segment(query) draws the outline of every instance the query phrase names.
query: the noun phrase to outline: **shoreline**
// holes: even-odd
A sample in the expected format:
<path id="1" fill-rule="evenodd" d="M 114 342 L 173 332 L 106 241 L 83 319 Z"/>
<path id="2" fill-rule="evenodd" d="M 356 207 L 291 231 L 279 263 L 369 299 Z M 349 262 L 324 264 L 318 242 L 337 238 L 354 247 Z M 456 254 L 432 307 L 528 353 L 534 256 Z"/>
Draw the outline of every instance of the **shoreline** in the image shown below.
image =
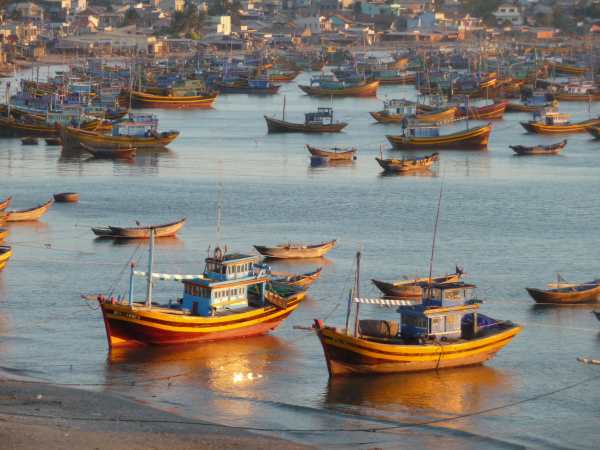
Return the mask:
<path id="1" fill-rule="evenodd" d="M 14 450 L 80 448 L 121 450 L 166 448 L 170 450 L 191 449 L 219 449 L 228 448 L 293 450 L 311 448 L 291 441 L 207 422 L 192 420 L 107 392 L 94 392 L 76 388 L 60 386 L 24 379 L 10 379 L 0 371 L 0 439 L 4 448 Z"/>

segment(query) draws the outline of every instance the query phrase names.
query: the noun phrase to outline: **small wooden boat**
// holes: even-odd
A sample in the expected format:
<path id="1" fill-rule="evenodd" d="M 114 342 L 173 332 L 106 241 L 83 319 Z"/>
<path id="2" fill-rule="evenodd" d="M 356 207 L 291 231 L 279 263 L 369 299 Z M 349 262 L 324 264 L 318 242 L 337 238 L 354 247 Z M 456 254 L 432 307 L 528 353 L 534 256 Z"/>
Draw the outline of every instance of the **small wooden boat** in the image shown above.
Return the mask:
<path id="1" fill-rule="evenodd" d="M 275 276 L 273 282 L 292 286 L 301 287 L 307 288 L 319 279 L 321 275 L 322 268 L 319 268 L 314 271 L 303 274 L 298 275 L 294 274 L 290 274 L 275 272 L 271 272 L 271 275 Z"/>
<path id="2" fill-rule="evenodd" d="M 430 155 L 422 157 L 402 159 L 385 159 L 376 157 L 375 159 L 383 169 L 387 172 L 401 173 L 427 169 L 431 167 L 433 163 L 439 159 L 439 153 L 434 153 Z"/>
<path id="3" fill-rule="evenodd" d="M 354 148 L 348 149 L 334 148 L 326 150 L 311 146 L 307 144 L 306 146 L 311 155 L 314 156 L 324 158 L 328 158 L 329 161 L 351 161 L 356 159 L 356 154 L 357 150 Z"/>
<path id="4" fill-rule="evenodd" d="M 527 132 L 541 134 L 560 134 L 585 132 L 589 127 L 600 126 L 600 118 L 590 119 L 584 121 L 573 123 L 569 121 L 569 114 L 562 114 L 554 111 L 544 112 L 538 120 L 535 119 L 527 122 L 521 122 L 521 124 Z"/>
<path id="5" fill-rule="evenodd" d="M 8 262 L 8 261 L 12 256 L 12 248 L 9 246 L 0 246 L 0 271 L 2 271 L 5 267 Z"/>
<path id="6" fill-rule="evenodd" d="M 331 240 L 323 243 L 311 245 L 296 244 L 292 243 L 278 245 L 273 247 L 254 245 L 254 248 L 262 255 L 269 258 L 285 259 L 304 258 L 318 258 L 323 256 L 335 247 L 336 243 L 336 240 Z"/>
<path id="7" fill-rule="evenodd" d="M 11 231 L 7 228 L 0 228 L 0 244 L 9 236 L 10 232 Z"/>
<path id="8" fill-rule="evenodd" d="M 42 217 L 49 210 L 53 203 L 53 199 L 51 199 L 43 204 L 29 209 L 21 210 L 15 210 L 7 211 L 7 222 L 35 221 Z"/>
<path id="9" fill-rule="evenodd" d="M 463 275 L 463 272 L 457 268 L 455 273 L 430 279 L 426 277 L 402 280 L 398 280 L 391 282 L 387 282 L 376 279 L 371 280 L 376 287 L 385 295 L 390 297 L 405 298 L 422 298 L 425 289 L 430 285 L 437 285 L 447 283 L 454 283 L 460 281 Z"/>
<path id="10" fill-rule="evenodd" d="M 406 103 L 402 100 L 392 100 L 384 102 L 384 110 L 369 113 L 378 123 L 402 123 L 405 119 L 412 118 L 420 122 L 431 123 L 441 123 L 453 121 L 458 110 L 458 108 L 454 106 L 430 109 L 427 111 L 421 111 L 418 104 L 410 103 Z"/>
<path id="11" fill-rule="evenodd" d="M 10 204 L 12 200 L 12 197 L 10 196 L 0 201 L 0 211 L 4 211 Z"/>
<path id="12" fill-rule="evenodd" d="M 135 158 L 137 149 L 132 147 L 126 148 L 106 148 L 92 147 L 88 145 L 81 143 L 80 145 L 84 150 L 93 155 L 93 157 L 101 159 L 131 159 Z"/>
<path id="13" fill-rule="evenodd" d="M 80 194 L 79 193 L 71 192 L 67 192 L 63 193 L 57 193 L 53 195 L 54 199 L 55 202 L 60 203 L 74 203 L 78 202 L 80 198 Z"/>
<path id="14" fill-rule="evenodd" d="M 527 292 L 537 303 L 546 304 L 568 304 L 591 303 L 597 302 L 600 298 L 600 279 L 594 280 L 590 282 L 581 284 L 577 284 L 561 283 L 559 278 L 559 283 L 553 283 L 549 285 L 550 289 L 545 290 L 532 288 L 526 288 Z"/>
<path id="15" fill-rule="evenodd" d="M 186 224 L 186 218 L 183 218 L 177 221 L 165 224 L 133 227 L 116 227 L 112 226 L 102 227 L 95 227 L 91 229 L 97 236 L 102 237 L 133 239 L 146 239 L 150 238 L 151 230 L 154 230 L 154 236 L 156 238 L 173 236 Z"/>
<path id="16" fill-rule="evenodd" d="M 46 145 L 51 146 L 58 146 L 62 145 L 62 142 L 60 138 L 55 138 L 49 137 L 51 138 L 45 138 L 45 141 Z"/>
<path id="17" fill-rule="evenodd" d="M 132 91 L 131 94 L 132 106 L 136 108 L 171 108 L 175 109 L 186 108 L 211 108 L 218 95 L 217 93 L 213 93 L 200 95 L 181 96 L 165 95 L 157 95 L 149 93 L 137 91 Z"/>
<path id="18" fill-rule="evenodd" d="M 333 119 L 333 108 L 320 107 L 314 112 L 305 114 L 305 123 L 296 123 L 264 116 L 266 121 L 269 133 L 290 132 L 315 133 L 334 132 L 341 132 L 348 124 L 345 122 L 338 122 Z M 282 116 L 285 118 L 285 114 Z"/>
<path id="19" fill-rule="evenodd" d="M 566 145 L 568 140 L 562 140 L 564 141 L 553 144 L 547 145 L 525 146 L 524 145 L 508 146 L 518 155 L 554 155 L 559 154 Z"/>
<path id="20" fill-rule="evenodd" d="M 339 87 L 334 87 L 330 88 L 312 85 L 299 85 L 300 89 L 307 94 L 312 96 L 337 97 L 372 97 L 376 96 L 380 81 L 365 81 L 354 85 Z"/>
<path id="21" fill-rule="evenodd" d="M 459 149 L 463 150 L 470 149 L 486 149 L 492 128 L 491 123 L 488 124 L 444 135 L 439 135 L 439 127 L 435 126 L 415 126 L 405 129 L 403 135 L 387 135 L 386 137 L 395 149 L 403 150 L 414 149 L 434 148 L 445 149 Z"/>
<path id="22" fill-rule="evenodd" d="M 37 138 L 33 137 L 26 137 L 22 139 L 21 140 L 22 145 L 27 145 L 29 146 L 38 145 L 39 142 Z"/>

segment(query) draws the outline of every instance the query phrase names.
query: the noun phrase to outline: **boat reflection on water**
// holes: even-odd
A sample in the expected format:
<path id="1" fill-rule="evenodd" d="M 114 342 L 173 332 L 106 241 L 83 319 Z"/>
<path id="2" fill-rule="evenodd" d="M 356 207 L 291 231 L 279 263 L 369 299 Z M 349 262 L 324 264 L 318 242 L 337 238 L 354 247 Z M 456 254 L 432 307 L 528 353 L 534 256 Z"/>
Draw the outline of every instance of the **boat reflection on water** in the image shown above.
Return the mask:
<path id="1" fill-rule="evenodd" d="M 357 407 L 375 411 L 398 413 L 397 419 L 410 418 L 467 414 L 496 406 L 506 402 L 513 389 L 513 378 L 510 373 L 485 366 L 475 366 L 458 369 L 368 377 L 334 377 L 329 380 L 325 401 L 328 407 Z M 387 420 L 391 417 L 386 415 Z"/>
<path id="2" fill-rule="evenodd" d="M 325 257 L 313 258 L 291 259 L 282 259 L 270 258 L 266 257 L 263 261 L 270 266 L 273 271 L 305 272 L 310 270 L 314 270 L 319 267 L 325 267 L 330 266 L 334 263 L 332 260 Z"/>
<path id="3" fill-rule="evenodd" d="M 271 373 L 278 370 L 288 370 L 296 356 L 295 348 L 275 336 L 268 335 L 258 337 L 211 342 L 200 345 L 132 348 L 113 348 L 109 354 L 105 371 L 106 384 L 123 385 L 132 381 L 144 392 L 152 391 L 154 398 L 169 397 L 169 401 L 181 401 L 194 414 L 194 407 L 204 412 L 212 405 L 206 403 L 206 396 L 231 397 L 253 398 L 258 390 L 269 389 L 267 383 Z M 219 409 L 218 414 L 239 416 L 244 413 L 238 409 L 234 411 L 222 410 L 227 406 L 213 405 Z M 198 396 L 199 402 L 189 401 Z"/>
<path id="4" fill-rule="evenodd" d="M 108 236 L 104 237 L 96 237 L 93 242 L 99 245 L 104 245 L 109 244 L 117 246 L 132 246 L 137 247 L 146 240 L 121 238 L 115 238 Z M 157 247 L 179 249 L 183 249 L 185 246 L 185 241 L 175 236 L 167 236 L 155 240 L 154 245 Z"/>
<path id="5" fill-rule="evenodd" d="M 422 169 L 418 170 L 409 172 L 395 172 L 383 171 L 378 175 L 382 178 L 395 177 L 438 177 L 438 172 L 431 169 Z"/>

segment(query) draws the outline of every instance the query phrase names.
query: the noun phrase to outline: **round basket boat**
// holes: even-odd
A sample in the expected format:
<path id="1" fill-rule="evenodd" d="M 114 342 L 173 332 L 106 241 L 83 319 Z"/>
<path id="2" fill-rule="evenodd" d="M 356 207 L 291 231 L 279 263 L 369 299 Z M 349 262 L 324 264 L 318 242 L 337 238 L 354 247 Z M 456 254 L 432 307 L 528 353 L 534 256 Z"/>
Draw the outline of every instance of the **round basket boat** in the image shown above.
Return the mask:
<path id="1" fill-rule="evenodd" d="M 78 202 L 80 198 L 80 194 L 79 193 L 71 192 L 68 192 L 64 193 L 60 193 L 54 194 L 54 198 L 55 202 L 60 203 L 73 203 Z"/>

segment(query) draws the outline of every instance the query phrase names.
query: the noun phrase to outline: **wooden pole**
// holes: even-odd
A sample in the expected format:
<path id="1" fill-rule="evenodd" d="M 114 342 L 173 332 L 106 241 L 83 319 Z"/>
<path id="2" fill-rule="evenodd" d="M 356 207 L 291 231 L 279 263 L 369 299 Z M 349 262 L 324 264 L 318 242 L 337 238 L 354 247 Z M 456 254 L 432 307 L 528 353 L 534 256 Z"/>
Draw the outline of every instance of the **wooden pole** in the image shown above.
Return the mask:
<path id="1" fill-rule="evenodd" d="M 151 309 L 152 301 L 152 277 L 154 254 L 155 229 L 151 227 L 150 232 L 149 255 L 148 267 L 147 280 L 147 285 L 146 306 Z"/>
<path id="2" fill-rule="evenodd" d="M 441 203 L 443 191 L 443 183 L 440 187 L 440 191 L 438 201 L 436 216 L 434 226 L 434 230 L 432 244 L 432 249 L 431 253 L 429 271 L 428 287 L 429 293 L 431 290 L 432 278 L 433 264 L 434 262 L 435 248 L 437 233 Z"/>
<path id="3" fill-rule="evenodd" d="M 360 267 L 361 253 L 359 250 L 356 255 L 356 269 L 355 284 L 354 293 L 356 298 L 360 298 Z M 358 336 L 359 320 L 359 315 L 360 303 L 356 303 L 355 317 L 354 332 L 354 337 Z"/>

